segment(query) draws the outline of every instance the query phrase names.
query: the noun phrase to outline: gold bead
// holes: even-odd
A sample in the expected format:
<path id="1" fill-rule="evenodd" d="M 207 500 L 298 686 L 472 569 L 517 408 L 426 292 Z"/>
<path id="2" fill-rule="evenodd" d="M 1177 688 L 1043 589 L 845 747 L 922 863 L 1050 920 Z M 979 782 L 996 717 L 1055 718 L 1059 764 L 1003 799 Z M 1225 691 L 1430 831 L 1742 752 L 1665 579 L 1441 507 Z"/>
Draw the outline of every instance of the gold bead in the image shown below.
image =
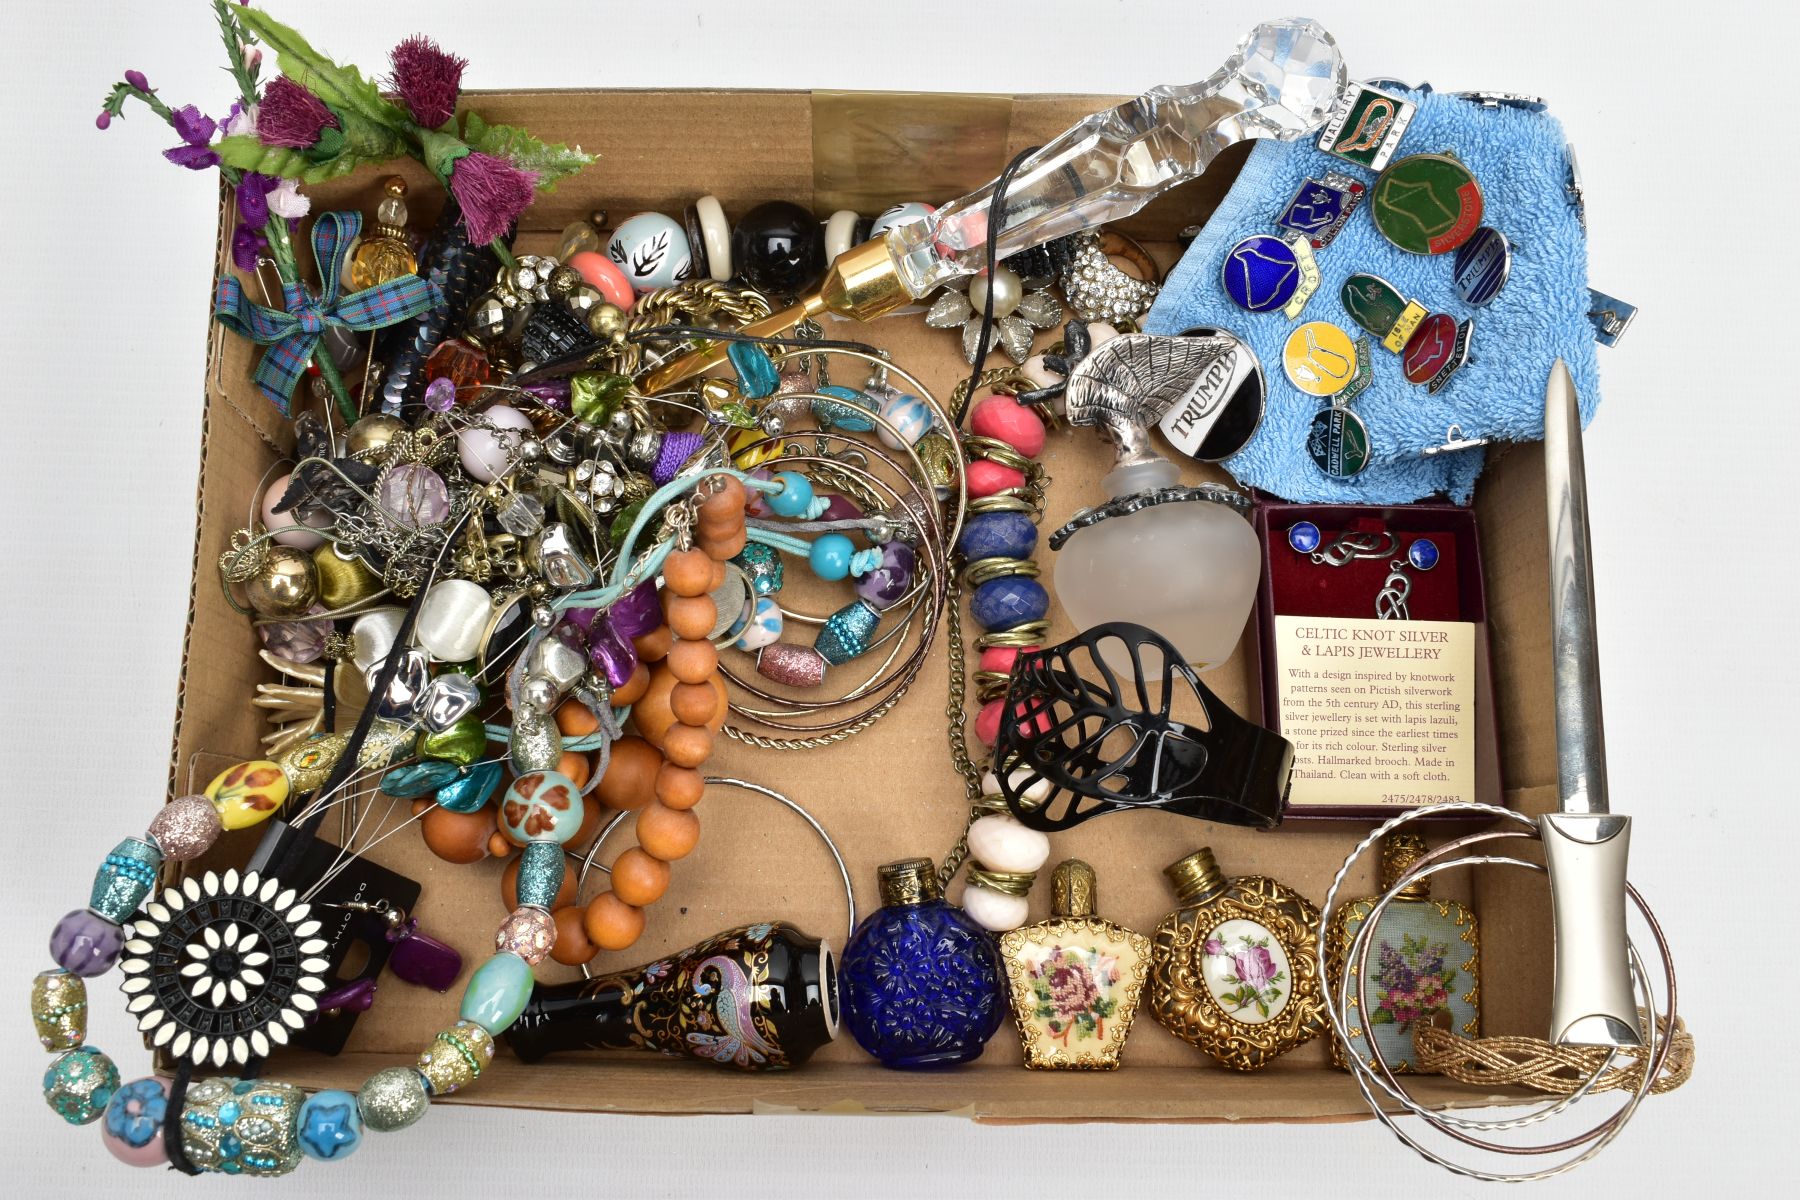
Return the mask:
<path id="1" fill-rule="evenodd" d="M 318 599 L 318 581 L 312 557 L 305 552 L 292 547 L 277 545 L 271 547 L 263 564 L 245 584 L 246 597 L 254 610 L 262 615 L 272 617 L 291 617 L 305 614 Z"/>
<path id="2" fill-rule="evenodd" d="M 403 178 L 399 176 L 389 176 L 384 182 L 384 190 L 387 195 L 395 198 L 404 197 L 407 193 L 407 186 Z"/>
<path id="3" fill-rule="evenodd" d="M 46 1051 L 59 1052 L 79 1047 L 85 1039 L 87 1030 L 87 1000 L 85 984 L 82 978 L 62 970 L 47 970 L 34 977 L 31 992 L 31 1012 L 40 1043 Z"/>
<path id="4" fill-rule="evenodd" d="M 588 328 L 595 336 L 608 341 L 622 341 L 628 329 L 628 319 L 624 311 L 617 306 L 610 303 L 602 303 L 589 310 L 587 314 Z"/>
<path id="5" fill-rule="evenodd" d="M 455 1026 L 438 1034 L 430 1047 L 420 1055 L 417 1066 L 429 1084 L 433 1095 L 448 1095 L 474 1083 L 492 1059 L 494 1051 L 493 1037 L 480 1024 L 460 1020 Z"/>
<path id="6" fill-rule="evenodd" d="M 359 603 L 380 592 L 382 585 L 380 578 L 357 557 L 341 555 L 329 542 L 314 549 L 313 559 L 318 585 L 319 600 L 330 610 L 339 610 Z"/>
<path id="7" fill-rule="evenodd" d="M 312 736 L 281 753 L 275 760 L 288 780 L 291 794 L 299 794 L 312 791 L 324 785 L 346 749 L 348 742 L 347 736 L 337 733 L 321 733 Z"/>
<path id="8" fill-rule="evenodd" d="M 396 417 L 386 414 L 377 413 L 364 417 L 351 426 L 347 435 L 347 447 L 350 454 L 361 457 L 383 451 L 393 437 L 405 429 L 405 424 Z"/>

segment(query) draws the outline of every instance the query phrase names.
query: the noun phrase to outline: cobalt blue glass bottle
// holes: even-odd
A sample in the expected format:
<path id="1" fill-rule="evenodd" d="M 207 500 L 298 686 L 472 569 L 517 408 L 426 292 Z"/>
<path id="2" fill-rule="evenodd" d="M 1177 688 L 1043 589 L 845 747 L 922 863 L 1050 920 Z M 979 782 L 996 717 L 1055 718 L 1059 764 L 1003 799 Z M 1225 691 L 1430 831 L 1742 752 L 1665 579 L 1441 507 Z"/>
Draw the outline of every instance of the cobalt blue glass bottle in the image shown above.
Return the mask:
<path id="1" fill-rule="evenodd" d="M 1004 973 L 997 949 L 988 932 L 943 898 L 933 862 L 912 858 L 879 867 L 881 906 L 856 928 L 840 964 L 846 1023 L 858 1043 L 885 1066 L 902 1070 L 953 1066 L 977 1058 L 1004 1018 Z"/>

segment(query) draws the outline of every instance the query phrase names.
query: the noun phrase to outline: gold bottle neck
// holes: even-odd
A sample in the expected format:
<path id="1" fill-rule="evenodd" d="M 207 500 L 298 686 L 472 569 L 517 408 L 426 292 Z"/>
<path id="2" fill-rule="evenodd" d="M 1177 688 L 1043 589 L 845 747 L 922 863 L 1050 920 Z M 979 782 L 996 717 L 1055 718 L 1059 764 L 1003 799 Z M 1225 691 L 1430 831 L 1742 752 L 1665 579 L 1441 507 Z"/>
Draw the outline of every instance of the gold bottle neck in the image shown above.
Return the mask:
<path id="1" fill-rule="evenodd" d="M 1210 848 L 1204 847 L 1164 868 L 1164 873 L 1182 904 L 1199 903 L 1210 899 L 1224 891 L 1229 882 L 1220 870 Z"/>
<path id="2" fill-rule="evenodd" d="M 1052 878 L 1052 912 L 1054 917 L 1090 917 L 1096 914 L 1097 879 L 1093 868 L 1083 860 L 1071 859 L 1061 863 L 1055 868 Z"/>
<path id="3" fill-rule="evenodd" d="M 1422 837 L 1414 833 L 1401 831 L 1390 835 L 1383 841 L 1381 867 L 1381 885 L 1384 892 L 1388 891 L 1426 854 L 1427 844 Z M 1420 878 L 1413 881 L 1395 895 L 1396 900 L 1427 900 L 1431 894 L 1429 878 Z"/>
<path id="4" fill-rule="evenodd" d="M 878 890 L 883 906 L 921 903 L 938 899 L 943 895 L 934 864 L 930 859 L 914 858 L 881 865 L 878 869 Z"/>

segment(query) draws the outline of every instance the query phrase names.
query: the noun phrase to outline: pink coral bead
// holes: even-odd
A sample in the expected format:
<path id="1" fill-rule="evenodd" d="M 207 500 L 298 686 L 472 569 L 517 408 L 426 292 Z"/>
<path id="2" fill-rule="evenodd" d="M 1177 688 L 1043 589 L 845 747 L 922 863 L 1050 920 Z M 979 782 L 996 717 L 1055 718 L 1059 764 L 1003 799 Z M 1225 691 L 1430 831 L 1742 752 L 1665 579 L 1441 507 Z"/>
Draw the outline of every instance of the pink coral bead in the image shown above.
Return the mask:
<path id="1" fill-rule="evenodd" d="M 1043 450 L 1046 436 L 1044 425 L 1034 412 L 1007 396 L 993 395 L 977 404 L 971 416 L 970 429 L 976 434 L 1005 442 L 1027 458 L 1036 458 Z"/>
<path id="2" fill-rule="evenodd" d="M 566 264 L 580 274 L 585 281 L 599 291 L 605 300 L 629 312 L 636 298 L 636 294 L 624 271 L 607 256 L 593 251 L 583 251 L 571 256 Z"/>
<path id="3" fill-rule="evenodd" d="M 1004 701 L 999 699 L 987 702 L 978 713 L 975 722 L 976 737 L 985 745 L 992 747 L 998 736 Z M 1039 733 L 1045 732 L 1050 728 L 1051 720 L 1048 711 L 1039 711 L 1034 722 Z M 1021 726 L 1027 723 L 1024 711 L 1015 710 L 1018 714 L 1017 721 Z"/>
<path id="4" fill-rule="evenodd" d="M 1010 489 L 1023 487 L 1025 480 L 1024 472 L 986 459 L 980 459 L 968 464 L 967 481 L 968 494 L 971 499 L 995 495 Z"/>
<path id="5" fill-rule="evenodd" d="M 1001 674 L 1011 674 L 1018 657 L 1023 652 L 1038 650 L 1036 646 L 1022 648 L 1009 646 L 995 646 L 983 650 L 980 656 L 978 667 L 980 671 Z"/>

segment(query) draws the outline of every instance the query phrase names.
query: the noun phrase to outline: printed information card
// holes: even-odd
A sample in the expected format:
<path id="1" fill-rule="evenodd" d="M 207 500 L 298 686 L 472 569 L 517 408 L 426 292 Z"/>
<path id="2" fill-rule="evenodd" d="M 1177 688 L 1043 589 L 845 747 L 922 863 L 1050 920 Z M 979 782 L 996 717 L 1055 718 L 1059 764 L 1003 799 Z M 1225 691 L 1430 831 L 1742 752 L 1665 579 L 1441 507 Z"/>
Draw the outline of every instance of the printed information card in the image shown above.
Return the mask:
<path id="1" fill-rule="evenodd" d="M 1407 621 L 1277 615 L 1275 619 L 1275 651 L 1280 731 L 1295 747 L 1290 804 L 1316 808 L 1407 808 L 1475 799 L 1475 625 L 1465 622 Z"/>

